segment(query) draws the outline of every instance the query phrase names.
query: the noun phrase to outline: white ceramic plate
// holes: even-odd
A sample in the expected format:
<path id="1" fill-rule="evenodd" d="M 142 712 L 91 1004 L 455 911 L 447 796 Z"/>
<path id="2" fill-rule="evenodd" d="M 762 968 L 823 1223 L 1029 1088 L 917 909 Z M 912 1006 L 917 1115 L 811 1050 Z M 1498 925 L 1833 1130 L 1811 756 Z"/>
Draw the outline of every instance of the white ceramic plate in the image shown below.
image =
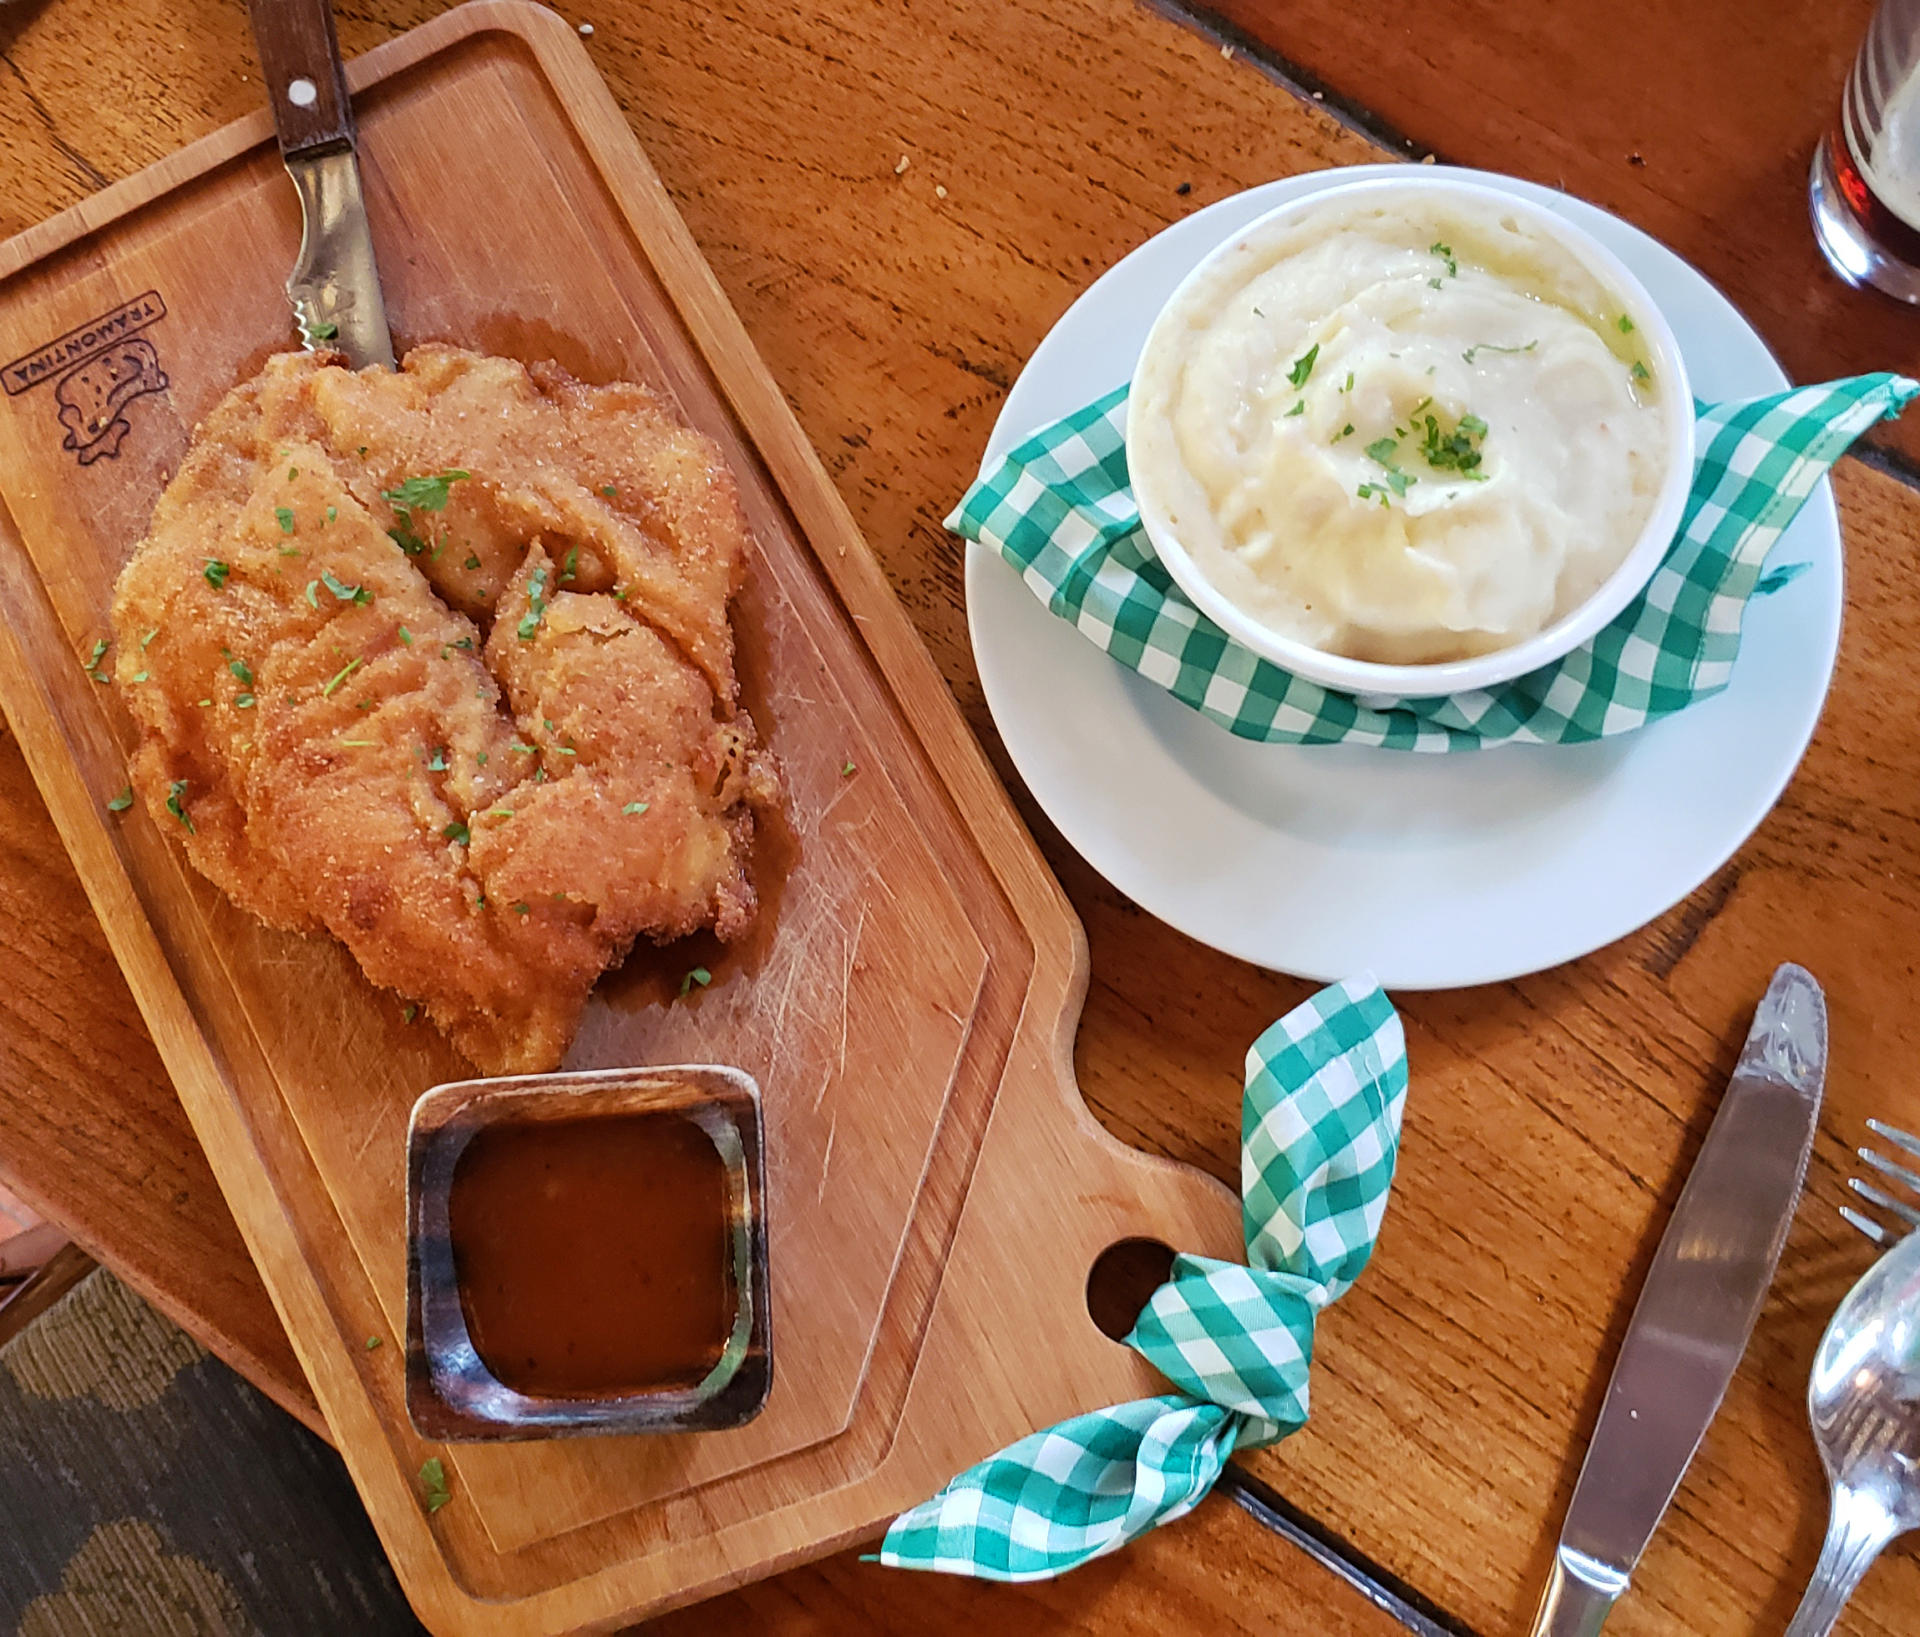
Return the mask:
<path id="1" fill-rule="evenodd" d="M 1213 948 L 1260 965 L 1327 982 L 1369 968 L 1389 988 L 1439 988 L 1498 981 L 1573 959 L 1635 930 L 1693 891 L 1739 847 L 1779 797 L 1815 728 L 1837 654 L 1842 596 L 1839 522 L 1829 483 L 1822 482 L 1770 560 L 1813 564 L 1789 589 L 1751 605 L 1733 681 L 1724 693 L 1633 734 L 1585 746 L 1517 746 L 1435 756 L 1366 748 L 1267 746 L 1236 739 L 1113 661 L 1044 609 L 992 551 L 968 546 L 966 582 L 973 649 L 991 712 L 1017 769 L 1060 832 L 1109 881 L 1152 914 Z M 1010 393 L 985 454 L 994 461 L 1029 431 L 1128 379 L 1155 314 L 1182 278 L 1214 246 L 1284 200 L 1365 175 L 1433 174 L 1430 167 L 1372 166 L 1288 178 L 1211 205 L 1147 242 L 1095 282 L 1043 341 Z M 1639 230 L 1588 204 L 1513 178 L 1455 172 L 1551 205 L 1611 247 L 1643 281 L 1676 330 L 1697 396 L 1712 401 L 1782 389 L 1788 381 L 1752 328 L 1700 274 Z"/>

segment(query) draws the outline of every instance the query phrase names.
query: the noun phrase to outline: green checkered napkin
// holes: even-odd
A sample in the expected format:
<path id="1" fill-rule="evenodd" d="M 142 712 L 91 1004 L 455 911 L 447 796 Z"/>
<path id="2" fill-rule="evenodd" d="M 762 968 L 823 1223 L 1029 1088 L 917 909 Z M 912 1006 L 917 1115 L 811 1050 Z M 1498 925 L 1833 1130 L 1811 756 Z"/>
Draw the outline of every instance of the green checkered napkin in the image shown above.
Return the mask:
<path id="1" fill-rule="evenodd" d="M 1129 487 L 1124 442 L 1127 389 L 1120 388 L 1033 434 L 981 476 L 946 525 L 1002 554 L 1046 605 L 1119 661 L 1240 737 L 1279 743 L 1355 743 L 1418 751 L 1450 751 L 1508 742 L 1572 743 L 1624 733 L 1722 690 L 1732 674 L 1746 601 L 1781 588 L 1804 564 L 1761 573 L 1767 554 L 1828 468 L 1877 420 L 1896 417 L 1920 389 L 1920 382 L 1889 374 L 1872 374 L 1736 402 L 1697 406 L 1697 465 L 1680 532 L 1645 592 L 1589 643 L 1553 664 L 1495 689 L 1375 707 L 1285 672 L 1238 644 L 1196 609 L 1173 583 L 1142 531 Z"/>
<path id="2" fill-rule="evenodd" d="M 892 1523 L 877 1558 L 883 1564 L 1009 1581 L 1045 1579 L 1077 1566 L 1191 1510 L 1209 1491 L 1234 1449 L 1271 1443 L 1304 1424 L 1308 1411 L 1308 1372 L 1317 1313 L 1357 1279 L 1370 1257 L 1391 1185 L 1408 1076 L 1401 1021 L 1371 977 L 1328 987 L 1269 1028 L 1248 1052 L 1242 1122 L 1242 1196 L 1248 1266 L 1181 1254 L 1126 1339 L 1179 1390 L 1076 1417 L 1022 1439 L 968 1471 Z"/>

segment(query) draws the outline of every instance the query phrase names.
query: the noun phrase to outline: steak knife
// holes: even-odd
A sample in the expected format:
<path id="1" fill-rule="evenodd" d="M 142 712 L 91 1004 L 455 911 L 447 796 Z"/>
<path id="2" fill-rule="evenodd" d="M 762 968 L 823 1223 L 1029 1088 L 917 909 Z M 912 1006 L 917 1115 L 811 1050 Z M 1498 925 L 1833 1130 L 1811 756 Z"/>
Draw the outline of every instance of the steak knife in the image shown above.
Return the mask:
<path id="1" fill-rule="evenodd" d="M 1789 963 L 1778 968 L 1760 1005 L 1735 1071 L 1654 1258 L 1627 1330 L 1561 1534 L 1532 1637 L 1593 1637 L 1622 1593 L 1718 1408 L 1743 1353 L 1774 1273 L 1801 1192 L 1823 1091 L 1828 1046 L 1824 994 L 1809 972 Z"/>
<path id="2" fill-rule="evenodd" d="M 374 364 L 392 370 L 395 361 L 364 202 L 355 146 L 355 130 L 329 0 L 249 0 L 250 17 L 285 166 L 299 194 L 303 219 L 302 246 L 286 287 L 305 349 L 339 351 L 356 370 Z"/>

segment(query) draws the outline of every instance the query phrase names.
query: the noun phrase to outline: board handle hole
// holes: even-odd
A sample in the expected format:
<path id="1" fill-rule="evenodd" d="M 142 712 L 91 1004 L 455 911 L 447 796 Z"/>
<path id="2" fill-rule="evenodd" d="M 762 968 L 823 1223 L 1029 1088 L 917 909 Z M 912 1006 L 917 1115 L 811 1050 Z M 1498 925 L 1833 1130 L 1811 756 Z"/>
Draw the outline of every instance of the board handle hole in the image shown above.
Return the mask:
<path id="1" fill-rule="evenodd" d="M 1086 1284 L 1086 1302 L 1089 1315 L 1101 1333 L 1116 1341 L 1124 1340 L 1155 1290 L 1169 1278 L 1175 1252 L 1158 1239 L 1124 1238 L 1107 1247 L 1094 1261 Z"/>

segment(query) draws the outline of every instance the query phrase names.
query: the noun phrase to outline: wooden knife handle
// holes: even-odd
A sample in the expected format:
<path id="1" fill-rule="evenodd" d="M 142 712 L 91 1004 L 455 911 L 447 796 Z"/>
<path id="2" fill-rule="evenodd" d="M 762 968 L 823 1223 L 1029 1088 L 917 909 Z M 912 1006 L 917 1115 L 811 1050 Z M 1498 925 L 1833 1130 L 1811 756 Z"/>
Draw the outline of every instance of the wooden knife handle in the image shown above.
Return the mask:
<path id="1" fill-rule="evenodd" d="M 290 155 L 354 142 L 354 126 L 329 0 L 248 0 L 251 22 L 283 155 Z"/>

